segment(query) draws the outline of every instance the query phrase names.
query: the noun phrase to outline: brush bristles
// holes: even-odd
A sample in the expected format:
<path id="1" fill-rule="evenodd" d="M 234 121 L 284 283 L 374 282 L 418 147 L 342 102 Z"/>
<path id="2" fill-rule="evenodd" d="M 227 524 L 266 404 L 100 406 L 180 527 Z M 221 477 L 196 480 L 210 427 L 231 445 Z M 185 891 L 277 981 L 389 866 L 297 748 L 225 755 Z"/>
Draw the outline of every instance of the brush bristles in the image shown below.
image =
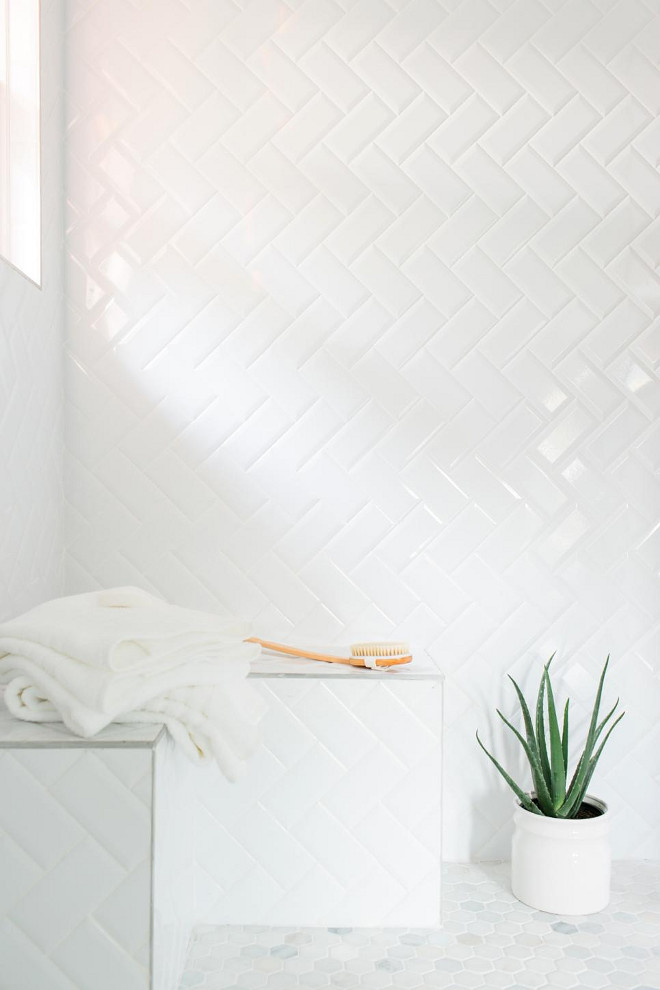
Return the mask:
<path id="1" fill-rule="evenodd" d="M 351 655 L 354 657 L 383 657 L 404 656 L 410 654 L 410 648 L 407 643 L 399 642 L 366 642 L 351 645 Z"/>

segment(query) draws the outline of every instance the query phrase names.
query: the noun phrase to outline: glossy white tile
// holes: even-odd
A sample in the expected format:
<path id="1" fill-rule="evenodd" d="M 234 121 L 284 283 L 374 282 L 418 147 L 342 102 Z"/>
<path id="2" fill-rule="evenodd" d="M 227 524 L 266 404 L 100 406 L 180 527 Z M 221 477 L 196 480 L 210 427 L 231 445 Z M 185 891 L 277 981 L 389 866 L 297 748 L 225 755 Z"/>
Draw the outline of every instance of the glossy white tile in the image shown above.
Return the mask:
<path id="1" fill-rule="evenodd" d="M 660 208 L 657 4 L 648 0 L 599 3 L 365 2 L 349 6 L 318 0 L 305 3 L 118 5 L 112 0 L 83 0 L 67 9 L 68 246 L 69 330 L 67 361 L 69 449 L 68 586 L 72 590 L 130 580 L 188 604 L 246 615 L 261 633 L 343 639 L 409 635 L 450 675 L 447 712 L 461 773 L 449 774 L 445 850 L 450 859 L 507 854 L 508 794 L 496 791 L 491 825 L 481 811 L 483 763 L 472 738 L 488 697 L 498 696 L 507 671 L 542 662 L 556 647 L 569 674 L 594 678 L 606 652 L 613 652 L 612 686 L 641 725 L 659 675 L 652 648 L 658 620 L 656 559 L 658 300 L 656 217 Z M 613 766 L 601 785 L 621 811 L 614 828 L 618 855 L 660 855 L 659 815 L 634 806 L 627 789 L 627 753 L 613 742 Z M 635 756 L 649 793 L 654 794 L 654 748 L 641 742 Z M 284 734 L 280 752 L 289 759 L 297 734 Z M 463 814 L 478 822 L 473 831 L 459 826 Z"/>

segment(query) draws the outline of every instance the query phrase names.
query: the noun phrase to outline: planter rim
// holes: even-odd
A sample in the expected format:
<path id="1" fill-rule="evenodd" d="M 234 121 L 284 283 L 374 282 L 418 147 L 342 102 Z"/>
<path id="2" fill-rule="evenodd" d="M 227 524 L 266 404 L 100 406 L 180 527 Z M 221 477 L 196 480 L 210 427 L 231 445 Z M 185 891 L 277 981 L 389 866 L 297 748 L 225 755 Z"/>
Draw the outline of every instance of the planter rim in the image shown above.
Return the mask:
<path id="1" fill-rule="evenodd" d="M 583 803 L 588 803 L 601 810 L 601 814 L 596 817 L 588 819 L 571 819 L 553 818 L 535 814 L 526 810 L 516 799 L 514 803 L 514 819 L 517 824 L 524 828 L 541 834 L 557 836 L 558 833 L 570 833 L 574 836 L 580 836 L 586 838 L 595 834 L 607 832 L 609 828 L 611 815 L 607 803 L 591 794 L 586 794 Z M 532 791 L 532 797 L 536 795 Z"/>

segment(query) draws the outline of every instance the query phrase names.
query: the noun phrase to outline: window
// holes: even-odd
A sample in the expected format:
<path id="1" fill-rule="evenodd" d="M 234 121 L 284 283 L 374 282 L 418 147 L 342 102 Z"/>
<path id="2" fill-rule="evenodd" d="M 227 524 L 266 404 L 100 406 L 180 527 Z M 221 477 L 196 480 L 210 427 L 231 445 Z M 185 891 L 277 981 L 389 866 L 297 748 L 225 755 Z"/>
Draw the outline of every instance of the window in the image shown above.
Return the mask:
<path id="1" fill-rule="evenodd" d="M 40 19 L 40 0 L 0 0 L 0 253 L 13 265 L 39 285 L 41 277 L 40 119 L 39 25 Z"/>

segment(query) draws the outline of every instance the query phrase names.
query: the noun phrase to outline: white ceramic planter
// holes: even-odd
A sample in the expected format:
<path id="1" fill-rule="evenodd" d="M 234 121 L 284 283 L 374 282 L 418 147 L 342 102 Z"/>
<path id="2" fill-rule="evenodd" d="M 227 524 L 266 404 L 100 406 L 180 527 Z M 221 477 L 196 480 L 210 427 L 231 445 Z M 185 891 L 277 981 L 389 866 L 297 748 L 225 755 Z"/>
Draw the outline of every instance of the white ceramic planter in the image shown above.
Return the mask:
<path id="1" fill-rule="evenodd" d="M 585 800 L 603 811 L 598 817 L 578 820 L 553 819 L 528 812 L 516 803 L 514 813 L 514 833 L 512 847 L 512 891 L 520 901 L 537 909 L 556 914 L 578 915 L 595 913 L 605 908 L 609 901 L 610 891 L 611 854 L 609 839 L 610 821 L 607 805 L 592 796 L 587 796 Z"/>

